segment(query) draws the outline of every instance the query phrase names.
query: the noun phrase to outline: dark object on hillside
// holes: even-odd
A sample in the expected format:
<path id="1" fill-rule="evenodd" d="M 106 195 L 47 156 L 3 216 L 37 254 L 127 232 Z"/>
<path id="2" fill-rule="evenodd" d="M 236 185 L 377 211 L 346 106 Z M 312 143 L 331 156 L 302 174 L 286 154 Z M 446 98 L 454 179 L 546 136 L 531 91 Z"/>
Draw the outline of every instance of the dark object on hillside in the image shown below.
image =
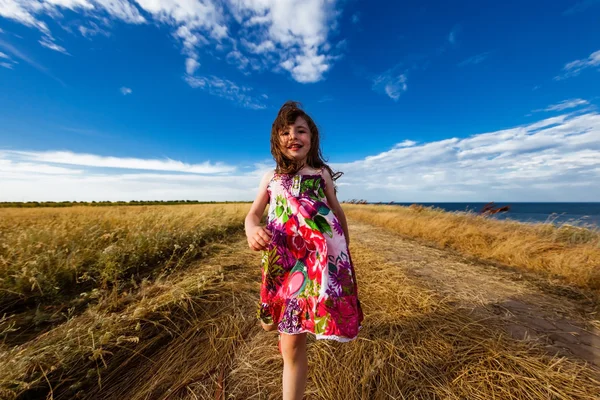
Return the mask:
<path id="1" fill-rule="evenodd" d="M 510 205 L 508 205 L 500 207 L 496 207 L 495 203 L 494 202 L 490 202 L 486 204 L 485 204 L 480 211 L 480 214 L 490 215 L 502 212 L 506 212 L 510 210 Z"/>
<path id="2" fill-rule="evenodd" d="M 350 199 L 352 200 L 344 201 L 343 202 L 343 203 L 356 204 L 367 204 L 367 202 L 366 200 Z"/>

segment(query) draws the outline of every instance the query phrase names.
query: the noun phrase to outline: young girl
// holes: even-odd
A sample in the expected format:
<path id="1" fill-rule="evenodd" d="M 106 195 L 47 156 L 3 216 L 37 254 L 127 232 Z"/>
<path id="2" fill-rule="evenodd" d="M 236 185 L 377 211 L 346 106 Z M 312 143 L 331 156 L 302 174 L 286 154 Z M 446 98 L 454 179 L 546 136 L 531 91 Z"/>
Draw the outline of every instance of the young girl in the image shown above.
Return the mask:
<path id="1" fill-rule="evenodd" d="M 245 220 L 246 235 L 251 249 L 262 252 L 262 282 L 258 315 L 264 330 L 279 330 L 279 348 L 284 360 L 283 381 L 283 400 L 302 399 L 307 379 L 306 337 L 309 332 L 319 339 L 330 339 L 345 342 L 356 338 L 363 319 L 363 313 L 358 299 L 355 273 L 348 249 L 349 237 L 345 215 L 337 199 L 331 168 L 323 161 L 320 149 L 318 128 L 297 102 L 287 102 L 281 108 L 272 126 L 271 137 L 271 152 L 276 162 L 276 169 L 265 174 L 260 184 L 257 196 Z M 267 204 L 269 205 L 267 227 L 260 226 L 260 220 Z"/>

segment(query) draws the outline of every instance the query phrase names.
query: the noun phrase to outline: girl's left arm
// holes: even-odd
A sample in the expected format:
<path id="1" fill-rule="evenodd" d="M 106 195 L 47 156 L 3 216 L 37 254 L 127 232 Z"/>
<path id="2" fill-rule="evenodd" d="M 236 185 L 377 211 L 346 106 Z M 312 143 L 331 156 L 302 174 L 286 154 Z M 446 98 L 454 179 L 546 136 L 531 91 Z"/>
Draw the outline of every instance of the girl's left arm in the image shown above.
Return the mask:
<path id="1" fill-rule="evenodd" d="M 350 242 L 348 226 L 345 215 L 335 193 L 335 190 L 333 180 L 328 170 L 324 168 L 323 172 L 323 176 L 325 181 L 325 195 L 328 203 L 341 225 L 343 230 L 347 245 L 349 246 L 349 240 Z"/>

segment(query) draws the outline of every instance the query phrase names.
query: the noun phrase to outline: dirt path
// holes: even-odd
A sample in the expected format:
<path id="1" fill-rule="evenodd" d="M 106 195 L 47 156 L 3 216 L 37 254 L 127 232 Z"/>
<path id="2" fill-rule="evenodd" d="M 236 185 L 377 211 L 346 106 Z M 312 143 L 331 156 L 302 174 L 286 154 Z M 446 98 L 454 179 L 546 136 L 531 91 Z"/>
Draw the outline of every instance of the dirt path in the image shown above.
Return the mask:
<path id="1" fill-rule="evenodd" d="M 595 313 L 590 305 L 575 296 L 556 295 L 540 289 L 539 283 L 526 278 L 520 272 L 472 261 L 451 252 L 430 247 L 381 228 L 350 220 L 351 239 L 356 243 L 378 249 L 379 253 L 390 263 L 398 266 L 410 277 L 427 288 L 435 291 L 459 308 L 466 309 L 478 318 L 484 318 L 498 324 L 514 338 L 521 340 L 539 340 L 545 345 L 549 353 L 587 361 L 600 367 L 600 316 Z"/>

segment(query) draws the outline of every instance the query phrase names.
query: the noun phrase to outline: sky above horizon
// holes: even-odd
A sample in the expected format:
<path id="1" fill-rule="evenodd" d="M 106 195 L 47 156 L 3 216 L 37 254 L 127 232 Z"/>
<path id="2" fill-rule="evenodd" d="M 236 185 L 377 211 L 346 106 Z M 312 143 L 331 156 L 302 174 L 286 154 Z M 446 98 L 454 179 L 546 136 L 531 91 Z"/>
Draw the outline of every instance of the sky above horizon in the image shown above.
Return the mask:
<path id="1" fill-rule="evenodd" d="M 320 127 L 322 151 L 332 167 L 345 173 L 338 181 L 339 200 L 364 199 L 374 202 L 521 201 L 600 201 L 600 0 L 505 2 L 306 0 L 0 0 L 0 201 L 199 200 L 253 200 L 261 175 L 274 167 L 269 145 L 270 126 L 281 104 L 290 98 L 301 102 Z"/>

